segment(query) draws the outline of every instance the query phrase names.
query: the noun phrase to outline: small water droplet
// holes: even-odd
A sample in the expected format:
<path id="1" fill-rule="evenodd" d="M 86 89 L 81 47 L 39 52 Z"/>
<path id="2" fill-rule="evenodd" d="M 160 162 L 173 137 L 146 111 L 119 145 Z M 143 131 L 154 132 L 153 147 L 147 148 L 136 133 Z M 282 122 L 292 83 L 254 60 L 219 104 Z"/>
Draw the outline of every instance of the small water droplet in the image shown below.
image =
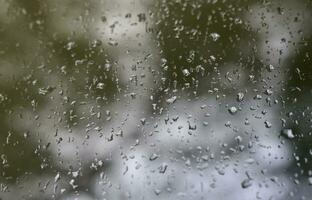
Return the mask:
<path id="1" fill-rule="evenodd" d="M 292 129 L 283 129 L 282 131 L 282 135 L 287 138 L 290 139 L 291 139 L 295 138 L 295 134 L 294 136 Z"/>
<path id="2" fill-rule="evenodd" d="M 157 160 L 156 159 L 160 156 L 154 153 L 149 157 L 150 162 L 151 161 Z"/>
<path id="3" fill-rule="evenodd" d="M 271 128 L 272 126 L 272 124 L 268 121 L 263 122 L 265 123 L 265 127 L 267 128 Z"/>
<path id="4" fill-rule="evenodd" d="M 183 69 L 182 72 L 184 76 L 188 77 L 190 74 L 189 70 L 187 69 Z"/>
<path id="5" fill-rule="evenodd" d="M 233 106 L 228 109 L 229 113 L 233 115 L 237 113 L 238 109 L 234 106 Z"/>
<path id="6" fill-rule="evenodd" d="M 237 94 L 237 101 L 241 102 L 242 100 L 243 102 L 244 97 L 244 93 L 240 92 Z"/>
<path id="7" fill-rule="evenodd" d="M 174 103 L 176 101 L 177 97 L 175 96 L 172 97 L 166 100 L 167 103 L 170 104 Z"/>
<path id="8" fill-rule="evenodd" d="M 211 33 L 210 35 L 213 41 L 217 41 L 220 37 L 221 36 L 217 33 Z"/>
<path id="9" fill-rule="evenodd" d="M 241 184 L 241 187 L 244 189 L 248 188 L 248 187 L 252 186 L 252 180 L 248 178 L 248 179 L 243 180 Z"/>

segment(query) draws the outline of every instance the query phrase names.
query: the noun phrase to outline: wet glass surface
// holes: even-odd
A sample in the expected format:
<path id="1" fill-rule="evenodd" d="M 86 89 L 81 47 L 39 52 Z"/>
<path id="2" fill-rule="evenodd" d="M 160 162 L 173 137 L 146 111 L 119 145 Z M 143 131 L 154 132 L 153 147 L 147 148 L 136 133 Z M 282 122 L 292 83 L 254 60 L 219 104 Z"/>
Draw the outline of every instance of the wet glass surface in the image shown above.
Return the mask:
<path id="1" fill-rule="evenodd" d="M 286 199 L 310 199 L 312 194 L 312 134 L 312 39 L 312 0 L 238 0 L 116 0 L 83 1 L 63 0 L 0 0 L 0 199 L 104 200 L 147 199 L 215 200 Z"/>

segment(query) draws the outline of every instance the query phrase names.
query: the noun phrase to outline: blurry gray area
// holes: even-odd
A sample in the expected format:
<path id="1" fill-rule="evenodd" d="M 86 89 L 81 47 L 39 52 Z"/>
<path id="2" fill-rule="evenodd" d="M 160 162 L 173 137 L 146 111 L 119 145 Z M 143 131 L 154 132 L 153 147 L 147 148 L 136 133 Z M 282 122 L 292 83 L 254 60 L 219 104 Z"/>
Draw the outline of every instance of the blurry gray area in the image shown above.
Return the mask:
<path id="1" fill-rule="evenodd" d="M 200 0 L 196 1 L 180 0 L 119 0 L 115 1 L 31 0 L 0 0 L 0 199 L 27 199 L 84 200 L 165 199 L 223 200 L 238 199 L 242 200 L 259 199 L 310 199 L 312 180 L 311 112 L 312 84 L 312 33 L 311 26 L 312 2 L 308 0 L 262 1 Z"/>

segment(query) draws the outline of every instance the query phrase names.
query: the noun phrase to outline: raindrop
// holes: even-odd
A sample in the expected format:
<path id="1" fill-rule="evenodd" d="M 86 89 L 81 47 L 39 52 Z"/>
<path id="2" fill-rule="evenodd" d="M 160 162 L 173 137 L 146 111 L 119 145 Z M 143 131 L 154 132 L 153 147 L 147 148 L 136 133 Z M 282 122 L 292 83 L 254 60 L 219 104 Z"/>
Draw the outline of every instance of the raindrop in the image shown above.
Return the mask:
<path id="1" fill-rule="evenodd" d="M 170 104 L 174 103 L 176 101 L 177 97 L 175 96 L 172 97 L 166 100 L 167 103 Z"/>
<path id="2" fill-rule="evenodd" d="M 272 72 L 274 70 L 274 66 L 270 64 L 270 65 L 267 66 L 267 70 L 270 72 Z"/>
<path id="3" fill-rule="evenodd" d="M 189 70 L 187 69 L 183 69 L 182 72 L 184 76 L 188 77 L 190 74 Z"/>
<path id="4" fill-rule="evenodd" d="M 72 41 L 70 42 L 68 42 L 66 46 L 67 51 L 68 50 L 72 50 L 76 45 L 76 43 Z"/>
<path id="5" fill-rule="evenodd" d="M 286 137 L 287 139 L 291 139 L 295 138 L 295 134 L 294 136 L 292 129 L 283 129 L 282 132 L 282 136 Z"/>
<path id="6" fill-rule="evenodd" d="M 150 162 L 151 161 L 157 160 L 156 159 L 160 156 L 154 153 L 149 157 Z"/>
<path id="7" fill-rule="evenodd" d="M 243 102 L 244 97 L 244 93 L 240 92 L 237 94 L 237 101 L 241 102 L 242 100 Z"/>
<path id="8" fill-rule="evenodd" d="M 159 173 L 165 173 L 167 169 L 168 165 L 166 163 L 162 163 L 162 165 L 157 169 L 159 169 Z"/>
<path id="9" fill-rule="evenodd" d="M 156 195 L 160 195 L 161 191 L 162 190 L 156 189 L 155 188 L 154 192 Z"/>
<path id="10" fill-rule="evenodd" d="M 229 113 L 233 115 L 237 113 L 238 109 L 234 106 L 233 106 L 228 109 Z"/>
<path id="11" fill-rule="evenodd" d="M 272 124 L 268 121 L 263 122 L 265 123 L 265 127 L 267 128 L 271 128 L 272 126 Z"/>
<path id="12" fill-rule="evenodd" d="M 101 16 L 101 21 L 105 23 L 107 20 L 106 16 Z"/>
<path id="13" fill-rule="evenodd" d="M 97 89 L 99 89 L 103 90 L 105 85 L 105 84 L 100 82 L 100 84 L 99 82 L 96 86 Z"/>
<path id="14" fill-rule="evenodd" d="M 243 180 L 241 184 L 241 186 L 244 190 L 245 189 L 249 187 L 252 186 L 252 180 L 248 178 L 244 180 Z"/>
<path id="15" fill-rule="evenodd" d="M 210 35 L 213 41 L 217 41 L 220 37 L 221 36 L 217 33 L 211 33 Z"/>

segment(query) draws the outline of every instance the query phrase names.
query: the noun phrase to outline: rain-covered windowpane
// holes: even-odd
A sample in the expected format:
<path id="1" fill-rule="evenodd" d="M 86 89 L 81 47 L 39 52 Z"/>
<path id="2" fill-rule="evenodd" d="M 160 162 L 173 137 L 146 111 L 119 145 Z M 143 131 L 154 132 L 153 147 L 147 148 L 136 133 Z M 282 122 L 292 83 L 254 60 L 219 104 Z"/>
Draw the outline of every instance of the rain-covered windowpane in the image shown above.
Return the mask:
<path id="1" fill-rule="evenodd" d="M 170 200 L 249 200 L 257 199 L 272 200 L 309 200 L 312 194 L 312 0 L 80 0 L 0 0 L 0 200 L 147 200 L 151 199 Z"/>

